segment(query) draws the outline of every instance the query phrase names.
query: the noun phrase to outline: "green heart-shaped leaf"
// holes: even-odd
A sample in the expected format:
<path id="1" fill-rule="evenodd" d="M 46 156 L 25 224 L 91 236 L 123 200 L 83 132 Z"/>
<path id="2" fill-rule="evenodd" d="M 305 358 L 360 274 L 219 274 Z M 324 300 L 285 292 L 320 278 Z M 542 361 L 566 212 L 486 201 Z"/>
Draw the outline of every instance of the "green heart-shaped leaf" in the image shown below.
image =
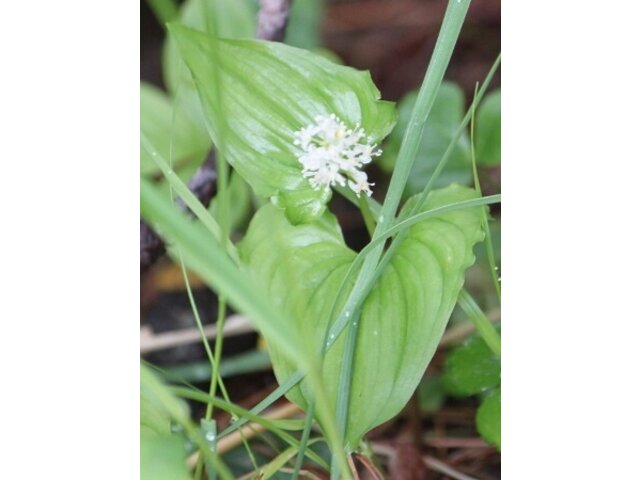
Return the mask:
<path id="1" fill-rule="evenodd" d="M 497 388 L 484 399 L 476 414 L 476 425 L 479 432 L 486 441 L 496 446 L 500 451 L 501 445 L 501 389 Z"/>
<path id="2" fill-rule="evenodd" d="M 499 358 L 494 354 L 481 337 L 475 336 L 463 345 L 453 350 L 448 354 L 445 364 L 444 385 L 449 392 L 457 396 L 467 396 L 480 393 L 490 388 L 494 388 L 500 384 L 501 363 Z"/>
<path id="3" fill-rule="evenodd" d="M 435 351 L 464 281 L 464 272 L 474 261 L 472 250 L 474 244 L 482 239 L 481 210 L 477 207 L 452 212 L 425 220 L 411 227 L 390 263 L 363 304 L 356 348 L 346 439 L 353 447 L 366 432 L 397 414 L 411 397 Z M 356 254 L 345 245 L 335 218 L 327 212 L 315 223 L 293 226 L 275 206 L 267 205 L 256 214 L 240 247 L 240 255 L 258 281 L 266 284 L 273 301 L 293 318 L 292 330 L 302 332 L 301 344 L 311 351 L 319 351 L 327 326 L 328 316 L 343 279 Z M 335 402 L 343 356 L 345 336 L 341 335 L 326 355 L 323 373 L 330 400 Z M 424 211 L 479 196 L 475 191 L 455 184 L 448 188 L 432 192 L 424 206 Z M 270 348 L 277 379 L 283 381 L 299 369 L 275 348 Z M 310 393 L 304 383 L 290 391 L 288 398 L 305 408 Z M 338 306 L 343 306 L 348 292 L 346 288 L 340 295 Z M 412 200 L 404 208 L 412 208 Z"/>
<path id="4" fill-rule="evenodd" d="M 170 25 L 170 31 L 177 44 L 182 57 L 192 74 L 214 142 L 222 149 L 226 159 L 260 196 L 273 197 L 273 202 L 284 208 L 288 218 L 294 223 L 311 221 L 321 215 L 330 197 L 330 190 L 315 190 L 304 176 L 298 159 L 299 151 L 294 145 L 294 133 L 314 122 L 316 116 L 334 114 L 350 128 L 360 125 L 373 142 L 379 142 L 389 133 L 395 122 L 395 110 L 392 103 L 379 100 L 380 96 L 368 73 L 338 65 L 316 54 L 282 44 L 255 40 L 218 39 L 179 25 Z"/>

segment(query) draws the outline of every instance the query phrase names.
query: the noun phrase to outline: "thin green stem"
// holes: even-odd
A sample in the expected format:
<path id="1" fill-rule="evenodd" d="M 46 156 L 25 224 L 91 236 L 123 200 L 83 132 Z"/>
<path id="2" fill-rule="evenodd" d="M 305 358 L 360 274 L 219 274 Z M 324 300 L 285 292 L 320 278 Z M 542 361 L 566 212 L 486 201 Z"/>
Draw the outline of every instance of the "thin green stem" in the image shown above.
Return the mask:
<path id="1" fill-rule="evenodd" d="M 244 447 L 255 470 L 259 468 L 255 457 L 252 451 L 248 442 L 245 437 L 244 433 L 240 430 L 240 436 Z M 219 370 L 217 375 L 218 377 L 218 383 L 224 400 L 228 403 L 232 403 L 229 396 L 225 385 L 224 384 L 220 370 Z M 237 415 L 231 414 L 232 421 L 237 420 Z"/>
<path id="2" fill-rule="evenodd" d="M 484 96 L 501 62 L 501 55 L 499 54 L 485 77 L 476 97 L 467 111 L 456 131 L 452 137 L 443 155 L 437 165 L 426 186 L 419 195 L 416 203 L 412 210 L 407 215 L 415 214 L 423 205 L 441 173 L 446 166 L 461 137 L 469 124 L 473 112 Z M 337 185 L 334 188 L 337 192 L 354 205 L 359 207 L 358 198 L 354 192 L 348 188 Z M 369 207 L 377 219 L 381 210 L 381 206 L 375 199 L 368 197 L 367 200 Z"/>
<path id="3" fill-rule="evenodd" d="M 219 367 L 221 359 L 223 333 L 226 314 L 226 304 L 224 299 L 220 297 L 218 304 L 218 310 L 217 329 L 218 335 L 216 336 L 215 349 L 215 356 L 214 363 L 212 367 L 212 371 L 209 394 L 213 397 L 215 397 L 219 376 Z M 206 409 L 205 418 L 210 419 L 213 414 L 213 404 L 208 404 Z"/>
<path id="4" fill-rule="evenodd" d="M 359 198 L 350 188 L 341 186 L 336 184 L 333 188 L 337 192 L 354 205 L 359 207 Z M 363 197 L 366 199 L 369 209 L 373 214 L 376 219 L 379 215 L 381 210 L 381 206 L 374 198 L 370 197 Z"/>
<path id="5" fill-rule="evenodd" d="M 492 278 L 494 286 L 499 302 L 501 301 L 501 288 L 497 273 L 497 269 L 495 260 L 493 244 L 491 233 L 489 226 L 488 217 L 487 213 L 483 209 L 482 214 L 482 223 L 485 234 L 485 248 L 489 265 L 490 274 Z M 475 189 L 482 196 L 482 192 L 478 174 L 475 150 L 475 107 L 472 114 L 470 132 L 471 130 L 471 156 Z M 478 87 L 476 83 L 474 99 L 477 95 L 478 91 Z M 473 103 L 477 106 L 477 101 Z"/>
<path id="6" fill-rule="evenodd" d="M 214 398 L 216 394 L 216 387 L 218 383 L 219 367 L 221 357 L 222 343 L 221 338 L 223 338 L 224 323 L 226 311 L 224 299 L 219 297 L 218 302 L 217 333 L 215 347 L 215 352 L 214 356 L 211 360 L 211 365 L 212 371 L 210 381 L 209 393 L 210 397 Z M 206 408 L 204 420 L 207 422 L 211 421 L 214 411 L 214 406 L 212 402 L 208 402 Z M 203 463 L 202 460 L 202 456 L 199 456 L 196 468 L 195 478 L 197 479 L 201 477 Z M 205 337 L 205 342 L 209 351 L 208 342 Z"/>
<path id="7" fill-rule="evenodd" d="M 177 250 L 181 269 L 191 308 L 209 360 L 213 370 L 215 367 L 215 361 L 205 334 L 193 293 L 190 284 L 187 272 L 179 247 Z M 210 417 L 201 423 L 201 429 L 205 434 L 205 439 L 215 458 L 217 458 L 216 447 L 216 427 L 215 422 L 211 422 Z M 171 129 L 169 147 L 169 166 L 172 170 L 173 162 L 173 143 L 175 128 L 176 111 L 175 106 L 180 94 L 178 90 L 173 106 Z M 201 478 L 201 473 L 204 457 L 200 455 L 196 468 L 196 478 Z M 216 469 L 214 464 L 210 464 L 209 473 L 209 480 L 216 480 Z M 175 203 L 175 196 L 172 184 L 170 184 L 169 189 L 171 201 Z M 213 434 L 212 440 L 208 437 Z"/>
<path id="8" fill-rule="evenodd" d="M 279 387 L 248 411 L 253 415 L 257 415 L 273 404 L 301 381 L 305 375 L 300 370 L 288 378 L 285 382 L 281 383 Z M 219 436 L 222 437 L 230 434 L 242 427 L 249 421 L 245 418 L 240 418 L 239 420 L 233 423 L 223 431 Z"/>
<path id="9" fill-rule="evenodd" d="M 213 367 L 215 360 L 205 333 L 204 329 L 190 284 L 187 271 L 183 261 L 181 252 L 178 249 L 178 254 L 180 261 L 181 270 L 191 309 L 199 332 L 201 336 L 204 348 L 208 359 L 212 366 Z"/>
<path id="10" fill-rule="evenodd" d="M 336 411 L 338 422 L 338 424 L 341 428 L 340 435 L 345 436 L 348 419 L 348 409 L 353 371 L 353 363 L 347 368 L 342 369 L 339 382 L 339 391 L 345 390 L 345 404 Z M 355 353 L 357 337 L 357 328 L 348 328 L 345 344 L 345 355 L 352 358 Z M 357 327 L 359 312 L 354 312 L 353 319 L 351 326 L 353 327 Z M 345 445 L 345 448 L 350 452 L 355 446 L 353 445 Z"/>
<path id="11" fill-rule="evenodd" d="M 194 426 L 177 401 L 170 393 L 170 389 L 164 386 L 146 367 L 142 367 L 140 371 L 140 379 L 141 387 L 150 392 L 160 403 L 164 407 L 175 422 L 181 425 L 193 443 L 197 445 L 207 461 L 215 465 L 217 470 L 224 480 L 233 480 L 233 476 L 228 468 L 220 458 L 211 452 L 205 439 L 202 435 L 199 429 Z"/>
<path id="12" fill-rule="evenodd" d="M 472 117 L 479 103 L 484 96 L 501 62 L 501 55 L 499 54 L 488 72 L 478 93 L 474 98 L 461 123 L 452 138 L 446 150 L 425 187 L 419 195 L 415 205 L 409 213 L 411 215 L 417 213 L 422 207 L 432 189 L 451 156 L 460 138 L 464 132 Z"/>
<path id="13" fill-rule="evenodd" d="M 306 449 L 308 444 L 314 416 L 315 403 L 312 397 L 307 406 L 307 410 L 305 418 L 305 422 L 301 439 L 299 452 L 296 458 L 296 462 L 294 468 L 291 479 L 296 480 L 300 472 L 304 459 Z"/>
<path id="14" fill-rule="evenodd" d="M 299 448 L 299 442 L 291 435 L 278 426 L 275 421 L 256 415 L 236 405 L 224 401 L 216 397 L 212 397 L 204 392 L 188 389 L 181 387 L 171 387 L 170 390 L 178 396 L 204 402 L 206 403 L 210 402 L 214 403 L 217 407 L 229 413 L 246 418 L 248 420 L 259 424 L 279 437 L 285 442 L 292 446 Z M 323 459 L 313 451 L 307 450 L 306 454 L 308 458 L 321 465 L 326 465 Z"/>
<path id="15" fill-rule="evenodd" d="M 501 353 L 501 340 L 492 323 L 486 316 L 482 310 L 477 304 L 473 298 L 466 290 L 462 290 L 459 295 L 458 299 L 458 303 L 474 325 L 478 333 L 495 355 L 500 359 Z"/>
<path id="16" fill-rule="evenodd" d="M 207 339 L 195 300 L 190 284 L 187 271 L 184 263 L 180 249 L 177 249 L 181 270 L 191 309 L 198 329 L 202 339 L 207 356 L 213 367 L 214 358 Z M 172 111 L 172 117 L 170 138 L 169 147 L 169 170 L 172 171 L 173 165 L 173 143 L 175 130 L 176 110 L 175 105 L 178 100 L 180 91 L 178 91 L 176 95 Z M 174 186 L 170 182 L 169 187 L 171 202 L 175 202 Z M 158 158 L 157 152 L 153 149 L 151 153 L 152 158 Z M 145 136 L 144 142 L 148 147 L 150 144 Z"/>
<path id="17" fill-rule="evenodd" d="M 200 425 L 200 429 L 204 437 L 210 451 L 212 451 L 217 457 L 217 425 L 215 421 L 205 419 L 201 419 Z M 216 480 L 217 476 L 217 471 L 214 464 L 207 463 L 207 476 L 208 480 Z M 200 479 L 202 475 L 203 456 L 199 455 L 195 473 L 194 476 L 196 479 Z"/>
<path id="18" fill-rule="evenodd" d="M 217 188 L 218 221 L 220 226 L 222 237 L 226 239 L 230 238 L 231 230 L 230 219 L 230 209 L 228 191 L 229 167 L 226 162 L 224 150 L 224 135 L 220 135 L 219 139 L 216 160 L 217 174 L 216 178 Z M 217 328 L 218 334 L 215 341 L 215 359 L 212 369 L 209 392 L 211 398 L 215 397 L 219 378 L 219 369 L 224 338 L 224 326 L 226 315 L 226 299 L 218 291 L 218 305 Z M 217 36 L 216 19 L 211 19 L 207 9 L 206 1 L 202 0 L 201 5 L 203 17 L 205 19 L 207 31 L 213 36 Z M 224 99 L 220 92 L 216 69 L 214 83 L 216 100 L 220 104 L 222 121 L 226 122 L 226 115 L 224 109 Z M 214 412 L 214 403 L 207 403 L 205 419 L 210 421 Z"/>
<path id="19" fill-rule="evenodd" d="M 141 146 L 149 155 L 161 171 L 170 185 L 195 215 L 213 236 L 216 241 L 225 248 L 226 252 L 236 265 L 240 263 L 236 247 L 233 244 L 228 237 L 224 237 L 220 226 L 209 212 L 175 173 L 166 161 L 153 146 L 144 133 L 141 130 L 140 135 Z"/>
<path id="20" fill-rule="evenodd" d="M 358 204 L 365 223 L 365 225 L 370 236 L 372 236 L 375 229 L 376 223 L 373 212 L 371 210 L 370 205 L 365 195 L 360 195 L 358 198 Z"/>

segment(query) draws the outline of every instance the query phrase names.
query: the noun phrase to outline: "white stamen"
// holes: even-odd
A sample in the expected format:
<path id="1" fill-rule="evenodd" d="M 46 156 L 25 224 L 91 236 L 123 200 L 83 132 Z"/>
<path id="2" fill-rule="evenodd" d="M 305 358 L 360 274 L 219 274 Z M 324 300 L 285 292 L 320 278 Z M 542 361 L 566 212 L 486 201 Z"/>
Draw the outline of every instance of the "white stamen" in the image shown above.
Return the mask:
<path id="1" fill-rule="evenodd" d="M 373 184 L 368 182 L 367 174 L 359 169 L 371 162 L 373 157 L 381 155 L 381 150 L 371 143 L 373 138 L 366 135 L 363 129 L 358 125 L 353 129 L 349 129 L 335 114 L 315 117 L 315 123 L 302 128 L 295 133 L 294 145 L 300 149 L 298 160 L 302 165 L 304 177 L 308 179 L 312 187 L 317 190 L 337 185 L 343 186 L 347 185 L 358 196 L 363 192 L 370 197 L 372 193 L 370 188 Z"/>

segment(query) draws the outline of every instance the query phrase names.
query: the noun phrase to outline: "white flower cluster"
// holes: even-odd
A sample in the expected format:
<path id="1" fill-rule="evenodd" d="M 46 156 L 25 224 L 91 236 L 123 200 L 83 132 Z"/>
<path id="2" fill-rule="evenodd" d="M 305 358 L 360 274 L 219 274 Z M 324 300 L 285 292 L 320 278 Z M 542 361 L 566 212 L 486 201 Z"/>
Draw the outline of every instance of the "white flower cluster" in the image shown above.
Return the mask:
<path id="1" fill-rule="evenodd" d="M 334 114 L 327 116 L 315 116 L 315 123 L 301 129 L 295 133 L 294 144 L 302 150 L 297 157 L 303 168 L 303 175 L 307 178 L 314 189 L 328 188 L 337 184 L 343 186 L 347 185 L 359 196 L 362 191 L 370 197 L 372 193 L 370 188 L 373 184 L 368 182 L 367 174 L 361 170 L 362 166 L 371 162 L 373 157 L 378 156 L 383 152 L 371 143 L 371 137 L 365 137 L 365 131 L 357 125 L 355 129 L 350 129 Z"/>

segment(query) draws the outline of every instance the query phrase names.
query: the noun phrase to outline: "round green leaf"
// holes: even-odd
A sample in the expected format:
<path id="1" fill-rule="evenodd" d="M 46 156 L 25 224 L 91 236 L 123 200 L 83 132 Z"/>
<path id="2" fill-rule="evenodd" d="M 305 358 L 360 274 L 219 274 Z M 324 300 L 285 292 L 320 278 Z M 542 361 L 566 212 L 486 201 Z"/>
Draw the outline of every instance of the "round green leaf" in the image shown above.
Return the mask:
<path id="1" fill-rule="evenodd" d="M 501 94 L 499 89 L 487 96 L 478 109 L 476 123 L 475 141 L 478 164 L 486 166 L 496 166 L 500 164 L 501 158 Z"/>
<path id="2" fill-rule="evenodd" d="M 313 189 L 302 173 L 302 168 L 297 158 L 299 153 L 294 145 L 294 132 L 313 123 L 316 116 L 335 114 L 351 128 L 360 125 L 374 142 L 379 142 L 389 133 L 395 122 L 395 110 L 392 103 L 379 100 L 380 94 L 367 73 L 333 63 L 319 55 L 282 44 L 255 40 L 217 39 L 180 25 L 171 25 L 170 30 L 191 73 L 199 93 L 205 117 L 216 145 L 223 150 L 225 158 L 261 197 L 273 197 L 273 201 L 284 208 L 289 219 L 295 223 L 311 221 L 321 215 L 330 196 L 330 191 Z"/>
<path id="3" fill-rule="evenodd" d="M 475 336 L 466 344 L 451 351 L 446 358 L 445 367 L 444 384 L 449 392 L 455 395 L 462 396 L 474 395 L 500 384 L 500 360 L 489 348 L 481 337 Z"/>
<path id="4" fill-rule="evenodd" d="M 492 392 L 484 399 L 477 412 L 476 417 L 476 425 L 479 432 L 486 441 L 496 446 L 500 451 L 501 445 L 501 389 L 499 388 Z"/>
<path id="5" fill-rule="evenodd" d="M 357 340 L 346 437 L 350 445 L 355 446 L 366 432 L 397 414 L 404 406 L 418 385 L 441 337 L 464 280 L 464 270 L 474 262 L 472 250 L 474 244 L 482 239 L 481 210 L 477 207 L 444 214 L 412 226 L 390 263 L 363 304 Z M 345 245 L 335 218 L 328 213 L 314 223 L 293 226 L 275 206 L 267 205 L 256 214 L 240 247 L 240 255 L 258 281 L 266 285 L 274 302 L 285 311 L 295 324 L 291 326 L 292 330 L 302 332 L 300 341 L 305 350 L 319 352 L 334 299 L 339 293 L 338 306 L 344 305 L 348 289 L 338 292 L 345 275 L 356 254 Z M 326 356 L 323 373 L 329 399 L 335 402 L 343 356 L 345 335 L 341 335 Z M 423 209 L 428 210 L 455 202 L 478 197 L 476 191 L 453 184 L 450 188 L 432 192 Z M 277 378 L 282 382 L 300 368 L 286 359 L 279 349 L 271 347 L 270 352 Z M 301 386 L 289 391 L 288 398 L 305 408 L 310 393 L 304 381 Z M 404 208 L 411 208 L 411 201 Z"/>

